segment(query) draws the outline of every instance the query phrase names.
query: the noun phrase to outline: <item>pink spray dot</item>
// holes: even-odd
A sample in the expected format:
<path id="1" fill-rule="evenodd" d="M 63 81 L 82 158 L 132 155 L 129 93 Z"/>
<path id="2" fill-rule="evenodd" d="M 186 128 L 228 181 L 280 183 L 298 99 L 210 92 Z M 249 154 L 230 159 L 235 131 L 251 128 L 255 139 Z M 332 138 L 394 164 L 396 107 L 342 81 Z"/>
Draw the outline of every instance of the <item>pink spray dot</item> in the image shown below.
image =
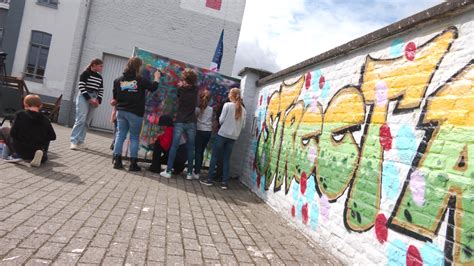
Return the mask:
<path id="1" fill-rule="evenodd" d="M 422 172 L 418 170 L 415 170 L 411 175 L 410 179 L 410 183 L 409 183 L 412 194 L 413 200 L 414 201 L 416 205 L 421 206 L 419 207 L 423 206 L 425 199 L 425 178 Z"/>
<path id="2" fill-rule="evenodd" d="M 322 89 L 323 89 L 323 88 L 325 84 L 325 78 L 324 76 L 320 76 L 319 83 L 319 88 Z"/>
<path id="3" fill-rule="evenodd" d="M 385 151 L 389 151 L 392 147 L 392 141 L 393 139 L 391 134 L 391 130 L 387 123 L 384 123 L 380 129 L 379 136 L 380 134 L 380 138 L 379 140 L 381 145 Z"/>
<path id="4" fill-rule="evenodd" d="M 308 222 L 308 217 L 309 219 L 308 212 L 308 203 L 307 203 L 303 205 L 302 208 L 301 213 L 302 211 L 302 220 L 304 224 L 307 224 Z"/>
<path id="5" fill-rule="evenodd" d="M 376 103 L 378 106 L 382 106 L 386 104 L 387 103 L 388 95 L 387 97 L 388 92 L 388 88 L 386 82 L 382 80 L 376 83 Z"/>
<path id="6" fill-rule="evenodd" d="M 318 98 L 315 94 L 312 98 L 311 106 L 310 107 L 310 111 L 313 112 L 318 112 L 318 101 L 317 103 Z"/>
<path id="7" fill-rule="evenodd" d="M 387 224 L 387 220 L 384 214 L 378 214 L 376 218 L 375 226 L 375 230 L 376 236 L 378 241 L 382 244 L 387 241 L 388 231 Z"/>
<path id="8" fill-rule="evenodd" d="M 408 248 L 406 256 L 406 265 L 409 266 L 421 266 L 423 265 L 423 261 L 419 251 L 418 250 L 415 246 L 411 245 Z"/>
<path id="9" fill-rule="evenodd" d="M 316 158 L 316 148 L 314 147 L 310 147 L 308 151 L 308 155 L 307 156 L 308 160 L 310 163 L 314 163 Z"/>
<path id="10" fill-rule="evenodd" d="M 307 176 L 306 172 L 303 171 L 301 175 L 300 182 L 300 190 L 303 195 L 305 194 L 307 186 Z"/>
<path id="11" fill-rule="evenodd" d="M 306 90 L 310 88 L 311 84 L 311 81 L 312 77 L 310 72 L 309 71 L 306 75 L 305 86 Z"/>
<path id="12" fill-rule="evenodd" d="M 406 60 L 413 61 L 415 59 L 416 55 L 417 48 L 415 43 L 413 42 L 409 42 L 405 47 L 405 52 L 404 52 Z"/>
<path id="13" fill-rule="evenodd" d="M 329 219 L 330 205 L 330 204 L 326 196 L 324 195 L 320 198 L 320 202 L 321 212 L 322 216 L 327 220 Z"/>

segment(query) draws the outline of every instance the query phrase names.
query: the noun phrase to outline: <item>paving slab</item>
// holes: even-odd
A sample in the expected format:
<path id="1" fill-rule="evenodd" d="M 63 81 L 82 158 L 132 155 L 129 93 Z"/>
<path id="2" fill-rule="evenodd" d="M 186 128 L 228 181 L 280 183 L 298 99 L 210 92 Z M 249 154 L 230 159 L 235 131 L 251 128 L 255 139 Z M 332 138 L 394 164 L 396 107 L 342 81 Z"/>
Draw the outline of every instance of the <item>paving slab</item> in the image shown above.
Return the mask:
<path id="1" fill-rule="evenodd" d="M 198 181 L 188 181 L 181 175 L 168 180 L 145 170 L 135 173 L 112 169 L 110 145 L 112 135 L 90 131 L 87 136 L 88 150 L 74 151 L 69 149 L 70 128 L 54 125 L 59 139 L 51 144 L 49 155 L 50 161 L 39 168 L 31 168 L 27 163 L 9 164 L 0 159 L 0 263 L 38 265 L 101 264 L 105 265 L 130 264 L 172 265 L 179 264 L 255 264 L 261 265 L 302 263 L 337 265 L 341 263 L 289 225 L 262 201 L 236 180 L 232 181 L 227 192 L 215 186 L 211 187 L 202 186 Z M 149 165 L 142 164 L 143 169 Z"/>

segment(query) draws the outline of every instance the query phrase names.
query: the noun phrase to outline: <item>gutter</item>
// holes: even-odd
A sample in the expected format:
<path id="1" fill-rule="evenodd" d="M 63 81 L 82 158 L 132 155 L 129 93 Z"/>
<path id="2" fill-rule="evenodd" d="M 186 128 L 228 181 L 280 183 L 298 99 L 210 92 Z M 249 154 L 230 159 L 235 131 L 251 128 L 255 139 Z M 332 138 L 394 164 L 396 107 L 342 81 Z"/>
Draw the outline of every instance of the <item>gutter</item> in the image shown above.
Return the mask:
<path id="1" fill-rule="evenodd" d="M 82 34 L 79 54 L 76 66 L 76 69 L 74 77 L 74 81 L 73 90 L 77 87 L 78 82 L 79 72 L 78 70 L 80 66 L 82 60 L 83 50 L 84 45 L 88 27 L 89 23 L 88 23 L 90 15 L 90 12 L 93 0 L 86 0 L 87 10 L 85 21 L 85 26 Z M 67 118 L 67 123 L 69 124 L 73 108 L 71 107 L 70 106 Z M 77 93 L 71 93 L 69 100 L 72 104 L 74 102 L 74 98 L 76 94 Z"/>

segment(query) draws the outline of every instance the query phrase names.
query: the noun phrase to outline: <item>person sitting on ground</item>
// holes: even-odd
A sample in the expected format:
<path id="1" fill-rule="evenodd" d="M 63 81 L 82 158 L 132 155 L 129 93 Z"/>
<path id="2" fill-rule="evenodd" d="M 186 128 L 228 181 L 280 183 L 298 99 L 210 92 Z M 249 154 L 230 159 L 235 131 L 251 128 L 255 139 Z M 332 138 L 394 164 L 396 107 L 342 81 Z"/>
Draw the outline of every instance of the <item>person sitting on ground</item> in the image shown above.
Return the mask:
<path id="1" fill-rule="evenodd" d="M 159 119 L 158 125 L 161 126 L 164 131 L 162 134 L 158 135 L 154 144 L 152 163 L 148 170 L 155 173 L 160 173 L 162 164 L 166 164 L 168 162 L 162 160 L 162 155 L 166 155 L 166 157 L 171 146 L 173 135 L 173 121 L 171 116 L 167 115 L 162 115 Z"/>
<path id="2" fill-rule="evenodd" d="M 19 111 L 15 116 L 11 129 L 2 129 L 2 137 L 5 141 L 10 152 L 10 156 L 5 160 L 8 162 L 18 162 L 22 160 L 31 160 L 30 164 L 33 167 L 39 167 L 43 163 L 47 161 L 47 154 L 50 141 L 56 140 L 56 135 L 51 123 L 40 111 L 42 104 L 40 97 L 37 95 L 27 95 L 24 99 L 24 104 L 25 110 Z"/>

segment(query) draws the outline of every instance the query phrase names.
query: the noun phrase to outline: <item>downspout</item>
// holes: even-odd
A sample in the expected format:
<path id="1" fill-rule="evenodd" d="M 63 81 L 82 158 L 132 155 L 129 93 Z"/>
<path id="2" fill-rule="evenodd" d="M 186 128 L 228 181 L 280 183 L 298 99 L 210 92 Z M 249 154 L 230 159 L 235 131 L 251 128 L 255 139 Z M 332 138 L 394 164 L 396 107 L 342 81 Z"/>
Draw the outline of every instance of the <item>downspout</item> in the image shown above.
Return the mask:
<path id="1" fill-rule="evenodd" d="M 82 34 L 78 59 L 77 61 L 75 74 L 74 77 L 74 83 L 72 91 L 73 90 L 74 91 L 77 86 L 79 74 L 79 69 L 82 59 L 83 49 L 87 32 L 88 26 L 88 21 L 90 16 L 90 12 L 92 4 L 92 0 L 86 0 L 87 10 L 85 21 L 85 26 Z M 70 123 L 70 118 L 72 114 L 73 107 L 72 106 L 69 108 L 68 117 L 67 115 L 68 126 Z M 72 103 L 74 102 L 74 98 L 76 94 L 76 92 L 72 92 L 69 100 L 71 104 Z"/>

